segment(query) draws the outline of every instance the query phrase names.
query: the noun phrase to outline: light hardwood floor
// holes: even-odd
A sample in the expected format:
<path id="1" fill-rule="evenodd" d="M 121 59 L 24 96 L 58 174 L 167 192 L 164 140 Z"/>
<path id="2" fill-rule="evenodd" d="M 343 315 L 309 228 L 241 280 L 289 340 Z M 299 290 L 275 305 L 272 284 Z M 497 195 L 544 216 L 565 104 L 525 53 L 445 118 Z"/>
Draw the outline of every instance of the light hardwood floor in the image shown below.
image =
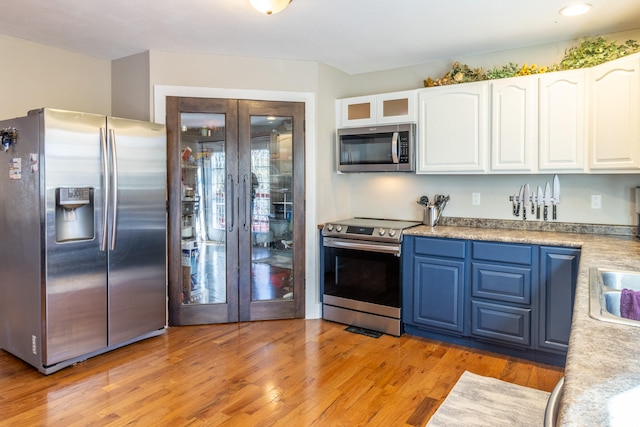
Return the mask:
<path id="1" fill-rule="evenodd" d="M 172 327 L 165 334 L 91 359 L 48 376 L 44 376 L 4 351 L 0 351 L 0 426 L 118 426 L 125 425 L 160 426 L 423 426 L 465 370 L 550 392 L 562 373 L 560 368 L 410 336 L 372 338 L 344 331 L 345 326 L 321 320 L 287 320 L 206 326 Z"/>

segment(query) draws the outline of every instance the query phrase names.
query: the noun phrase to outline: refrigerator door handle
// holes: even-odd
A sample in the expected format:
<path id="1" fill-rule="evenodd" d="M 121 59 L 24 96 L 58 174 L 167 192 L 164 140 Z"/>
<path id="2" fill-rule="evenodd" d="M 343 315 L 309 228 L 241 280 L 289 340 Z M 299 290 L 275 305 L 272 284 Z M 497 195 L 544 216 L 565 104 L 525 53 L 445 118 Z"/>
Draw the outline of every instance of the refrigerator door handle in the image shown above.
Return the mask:
<path id="1" fill-rule="evenodd" d="M 110 250 L 115 250 L 116 245 L 117 233 L 118 205 L 118 179 L 117 156 L 115 133 L 114 129 L 110 129 L 111 154 L 112 158 L 112 189 L 113 193 L 112 202 L 112 223 L 110 245 Z"/>
<path id="2" fill-rule="evenodd" d="M 228 217 L 228 231 L 231 232 L 234 230 L 235 224 L 234 220 L 235 208 L 235 201 L 234 182 L 233 175 L 229 174 L 227 178 L 228 182 L 227 183 L 227 194 L 230 196 L 226 199 L 230 202 L 230 213 L 231 214 L 227 213 Z"/>
<path id="3" fill-rule="evenodd" d="M 244 174 L 243 179 L 243 190 L 242 199 L 244 208 L 243 211 L 243 226 L 245 231 L 248 231 L 249 227 L 248 226 L 248 212 L 250 212 L 250 206 L 248 206 L 250 200 L 248 197 L 248 183 L 249 179 L 247 174 Z"/>
<path id="4" fill-rule="evenodd" d="M 110 194 L 108 158 L 108 154 L 106 136 L 106 129 L 101 127 L 100 130 L 100 141 L 102 154 L 103 168 L 102 176 L 103 194 L 103 216 L 102 239 L 100 245 L 100 251 L 104 253 L 107 249 L 108 216 L 109 194 Z"/>

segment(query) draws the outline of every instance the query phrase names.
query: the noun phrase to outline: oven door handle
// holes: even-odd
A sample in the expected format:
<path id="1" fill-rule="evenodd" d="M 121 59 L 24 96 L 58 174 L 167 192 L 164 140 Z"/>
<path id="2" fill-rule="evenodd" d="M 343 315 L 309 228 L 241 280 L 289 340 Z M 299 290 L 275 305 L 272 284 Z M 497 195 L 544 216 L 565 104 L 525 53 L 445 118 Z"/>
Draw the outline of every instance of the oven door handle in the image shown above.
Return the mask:
<path id="1" fill-rule="evenodd" d="M 347 249 L 360 251 L 382 253 L 389 254 L 393 254 L 400 257 L 401 249 L 401 245 L 397 244 L 381 243 L 369 243 L 357 241 L 339 239 L 326 237 L 323 244 L 326 247 L 342 248 Z"/>

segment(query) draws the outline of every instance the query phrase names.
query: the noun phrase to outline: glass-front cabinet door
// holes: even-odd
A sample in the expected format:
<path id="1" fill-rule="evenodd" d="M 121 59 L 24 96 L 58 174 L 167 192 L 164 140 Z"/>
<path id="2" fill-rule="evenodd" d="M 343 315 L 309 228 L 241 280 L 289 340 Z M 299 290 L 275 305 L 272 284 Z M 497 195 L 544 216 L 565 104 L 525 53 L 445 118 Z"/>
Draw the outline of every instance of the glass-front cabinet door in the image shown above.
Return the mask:
<path id="1" fill-rule="evenodd" d="M 245 198 L 249 203 L 243 211 L 250 213 L 248 223 L 242 222 L 240 245 L 240 298 L 239 307 L 241 320 L 300 317 L 304 310 L 304 251 L 304 140 L 303 136 L 304 104 L 258 101 L 242 101 L 239 105 L 240 166 L 242 181 L 252 184 L 245 191 L 251 195 Z"/>
<path id="2" fill-rule="evenodd" d="M 304 317 L 304 105 L 297 103 L 168 97 L 167 102 L 168 156 L 170 215 L 169 258 L 169 290 L 170 324 L 179 325 Z"/>

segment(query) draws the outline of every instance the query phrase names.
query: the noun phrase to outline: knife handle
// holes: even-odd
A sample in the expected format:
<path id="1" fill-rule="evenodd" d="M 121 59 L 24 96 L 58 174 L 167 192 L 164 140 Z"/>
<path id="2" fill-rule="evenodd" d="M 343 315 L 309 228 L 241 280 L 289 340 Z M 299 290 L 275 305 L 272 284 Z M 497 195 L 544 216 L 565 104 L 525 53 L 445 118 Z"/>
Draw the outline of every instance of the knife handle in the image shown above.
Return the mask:
<path id="1" fill-rule="evenodd" d="M 543 217 L 544 221 L 547 221 L 548 219 L 548 206 L 545 205 L 543 211 Z"/>
<path id="2" fill-rule="evenodd" d="M 536 219 L 540 220 L 540 213 L 541 215 L 540 209 L 540 205 L 537 205 L 536 210 Z"/>
<path id="3" fill-rule="evenodd" d="M 552 208 L 552 219 L 555 220 L 557 219 L 557 205 L 554 204 Z"/>

